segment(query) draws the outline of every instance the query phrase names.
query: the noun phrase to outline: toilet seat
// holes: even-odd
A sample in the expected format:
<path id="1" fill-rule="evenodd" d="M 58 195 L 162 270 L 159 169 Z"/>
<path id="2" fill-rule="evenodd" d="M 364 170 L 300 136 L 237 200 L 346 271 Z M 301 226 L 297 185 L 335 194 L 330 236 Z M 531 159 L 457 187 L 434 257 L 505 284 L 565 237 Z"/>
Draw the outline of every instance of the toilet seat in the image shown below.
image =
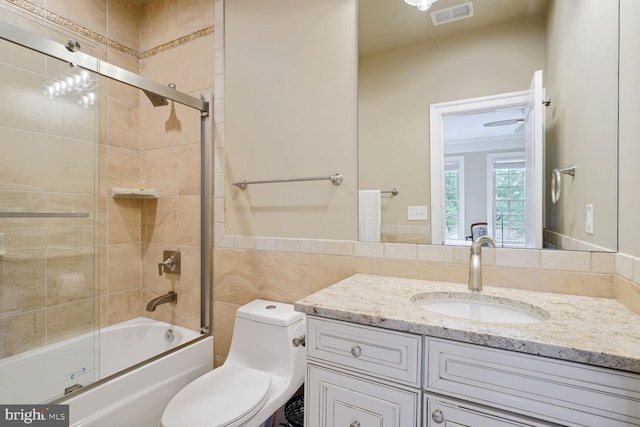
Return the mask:
<path id="1" fill-rule="evenodd" d="M 186 426 L 199 427 L 231 427 L 238 426 L 258 412 L 265 404 L 268 399 L 271 380 L 271 375 L 265 372 L 239 365 L 224 365 L 198 378 L 189 384 L 173 397 L 165 409 L 161 421 L 161 427 L 181 427 Z"/>

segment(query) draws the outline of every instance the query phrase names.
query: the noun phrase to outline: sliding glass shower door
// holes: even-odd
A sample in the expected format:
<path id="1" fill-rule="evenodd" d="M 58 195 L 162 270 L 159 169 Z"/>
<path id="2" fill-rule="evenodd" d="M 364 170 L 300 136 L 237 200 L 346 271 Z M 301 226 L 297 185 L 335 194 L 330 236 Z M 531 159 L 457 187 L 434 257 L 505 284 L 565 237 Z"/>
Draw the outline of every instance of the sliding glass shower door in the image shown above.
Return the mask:
<path id="1" fill-rule="evenodd" d="M 96 370 L 97 268 L 97 169 L 96 165 L 99 128 L 99 80 L 97 75 L 6 41 L 0 41 L 0 181 L 0 384 L 0 402 L 42 402 L 63 395 L 65 391 L 94 380 Z"/>

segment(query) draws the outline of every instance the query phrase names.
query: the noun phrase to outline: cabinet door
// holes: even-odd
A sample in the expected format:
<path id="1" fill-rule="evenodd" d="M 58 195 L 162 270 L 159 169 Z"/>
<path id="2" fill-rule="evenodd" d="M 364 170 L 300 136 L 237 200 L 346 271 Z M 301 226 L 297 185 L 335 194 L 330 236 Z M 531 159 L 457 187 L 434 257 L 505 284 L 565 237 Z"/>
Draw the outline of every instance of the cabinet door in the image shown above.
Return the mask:
<path id="1" fill-rule="evenodd" d="M 425 427 L 540 427 L 557 426 L 557 425 L 538 421 L 525 417 L 521 417 L 465 402 L 425 395 Z"/>
<path id="2" fill-rule="evenodd" d="M 305 402 L 305 426 L 310 427 L 417 427 L 419 416 L 419 391 L 397 388 L 387 385 L 366 380 L 310 364 L 308 366 Z"/>

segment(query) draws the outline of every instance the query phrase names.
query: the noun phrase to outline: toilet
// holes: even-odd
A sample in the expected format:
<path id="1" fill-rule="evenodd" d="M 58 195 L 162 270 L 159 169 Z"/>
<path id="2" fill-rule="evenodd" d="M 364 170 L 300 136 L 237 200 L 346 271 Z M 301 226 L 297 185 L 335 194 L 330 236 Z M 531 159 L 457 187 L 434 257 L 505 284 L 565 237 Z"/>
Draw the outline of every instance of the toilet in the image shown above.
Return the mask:
<path id="1" fill-rule="evenodd" d="M 305 334 L 305 314 L 294 311 L 293 305 L 257 299 L 239 308 L 236 313 L 233 336 L 228 356 L 224 364 L 189 383 L 173 397 L 164 410 L 161 420 L 161 427 L 233 427 L 237 426 L 250 427 L 263 426 L 273 413 L 288 401 L 303 383 L 305 372 L 305 350 L 302 345 L 294 346 L 293 340 Z"/>

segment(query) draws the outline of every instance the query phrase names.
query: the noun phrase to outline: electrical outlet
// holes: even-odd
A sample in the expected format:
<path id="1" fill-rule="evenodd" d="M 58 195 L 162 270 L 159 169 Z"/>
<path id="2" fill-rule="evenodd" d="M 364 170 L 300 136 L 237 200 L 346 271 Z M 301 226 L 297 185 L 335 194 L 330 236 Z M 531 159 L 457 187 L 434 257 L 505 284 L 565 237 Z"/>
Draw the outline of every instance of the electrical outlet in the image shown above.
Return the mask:
<path id="1" fill-rule="evenodd" d="M 593 213 L 593 204 L 587 204 L 585 207 L 585 229 L 586 233 L 590 234 L 594 234 Z"/>
<path id="2" fill-rule="evenodd" d="M 408 206 L 408 220 L 410 221 L 427 220 L 428 218 L 427 210 L 427 206 Z"/>

